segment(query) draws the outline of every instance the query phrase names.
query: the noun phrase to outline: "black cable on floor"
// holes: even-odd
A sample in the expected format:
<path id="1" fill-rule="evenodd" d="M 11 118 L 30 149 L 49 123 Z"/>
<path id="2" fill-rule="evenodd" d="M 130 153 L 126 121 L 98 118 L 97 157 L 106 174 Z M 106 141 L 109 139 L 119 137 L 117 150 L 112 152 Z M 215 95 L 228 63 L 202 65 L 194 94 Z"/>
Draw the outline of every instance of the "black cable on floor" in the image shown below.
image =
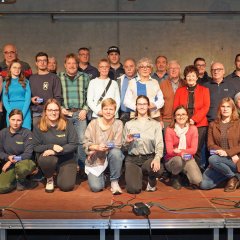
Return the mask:
<path id="1" fill-rule="evenodd" d="M 152 240 L 152 234 L 151 223 L 149 218 L 147 214 L 146 216 L 147 220 L 148 220 L 149 230 L 149 239 Z"/>
<path id="2" fill-rule="evenodd" d="M 2 210 L 4 211 L 8 211 L 14 213 L 14 214 L 18 219 L 21 225 L 23 232 L 23 236 L 24 240 L 28 240 L 26 232 L 22 221 L 19 215 L 14 211 L 10 209 L 6 208 Z"/>

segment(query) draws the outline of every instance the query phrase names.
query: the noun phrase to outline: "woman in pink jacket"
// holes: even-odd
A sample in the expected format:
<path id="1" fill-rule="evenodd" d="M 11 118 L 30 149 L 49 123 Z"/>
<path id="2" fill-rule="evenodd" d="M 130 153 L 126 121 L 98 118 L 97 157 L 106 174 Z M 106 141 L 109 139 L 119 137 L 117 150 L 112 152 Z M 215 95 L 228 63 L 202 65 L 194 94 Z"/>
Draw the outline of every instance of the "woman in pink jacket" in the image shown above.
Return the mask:
<path id="1" fill-rule="evenodd" d="M 172 177 L 171 181 L 172 187 L 178 190 L 182 187 L 179 179 L 179 175 L 181 172 L 186 175 L 191 185 L 199 186 L 199 185 L 202 180 L 202 175 L 200 170 L 194 158 L 194 154 L 196 153 L 198 144 L 198 132 L 197 127 L 189 123 L 189 118 L 187 109 L 183 105 L 179 105 L 175 110 L 173 114 L 174 118 L 173 122 L 167 127 L 165 135 L 166 152 L 165 159 L 165 166 L 168 171 L 172 173 Z"/>

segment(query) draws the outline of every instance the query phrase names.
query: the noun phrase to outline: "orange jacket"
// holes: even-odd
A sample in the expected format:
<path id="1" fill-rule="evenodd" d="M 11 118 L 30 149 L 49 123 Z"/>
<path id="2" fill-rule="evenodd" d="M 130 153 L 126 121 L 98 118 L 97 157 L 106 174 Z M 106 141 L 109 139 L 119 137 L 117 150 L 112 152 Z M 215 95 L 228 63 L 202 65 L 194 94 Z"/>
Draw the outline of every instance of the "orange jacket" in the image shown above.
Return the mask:
<path id="1" fill-rule="evenodd" d="M 206 116 L 209 110 L 210 104 L 210 96 L 209 89 L 205 87 L 198 84 L 195 89 L 194 94 L 194 108 L 193 115 L 191 118 L 195 123 L 196 127 L 208 126 L 208 121 Z M 175 108 L 180 105 L 184 105 L 187 109 L 188 107 L 188 97 L 189 93 L 187 89 L 187 85 L 178 89 L 177 90 L 174 99 L 173 109 L 177 109 Z"/>

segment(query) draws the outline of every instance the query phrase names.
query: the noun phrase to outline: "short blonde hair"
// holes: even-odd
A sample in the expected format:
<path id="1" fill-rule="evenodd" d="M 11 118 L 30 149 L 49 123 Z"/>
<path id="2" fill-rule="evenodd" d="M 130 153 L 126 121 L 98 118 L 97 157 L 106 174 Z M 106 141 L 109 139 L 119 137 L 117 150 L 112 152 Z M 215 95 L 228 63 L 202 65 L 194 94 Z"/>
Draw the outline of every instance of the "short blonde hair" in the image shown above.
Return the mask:
<path id="1" fill-rule="evenodd" d="M 108 98 L 104 99 L 101 103 L 101 109 L 102 109 L 106 106 L 113 105 L 116 111 L 116 109 L 117 105 L 115 100 L 111 98 Z"/>

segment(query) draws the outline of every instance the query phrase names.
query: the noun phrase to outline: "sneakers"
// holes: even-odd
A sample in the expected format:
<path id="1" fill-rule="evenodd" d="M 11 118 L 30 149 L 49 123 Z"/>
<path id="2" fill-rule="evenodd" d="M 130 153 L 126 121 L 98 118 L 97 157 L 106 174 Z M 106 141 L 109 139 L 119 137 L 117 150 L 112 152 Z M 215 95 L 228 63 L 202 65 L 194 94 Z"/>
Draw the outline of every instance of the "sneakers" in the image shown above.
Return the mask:
<path id="1" fill-rule="evenodd" d="M 51 178 L 47 178 L 47 184 L 46 182 L 45 192 L 50 193 L 54 192 L 54 181 L 52 176 Z"/>
<path id="2" fill-rule="evenodd" d="M 148 183 L 146 189 L 147 192 L 153 192 L 157 190 L 156 186 L 152 187 L 151 186 L 149 182 Z"/>
<path id="3" fill-rule="evenodd" d="M 123 192 L 122 191 L 119 185 L 117 180 L 113 180 L 115 181 L 111 181 L 111 191 L 113 195 L 119 195 Z"/>
<path id="4" fill-rule="evenodd" d="M 17 185 L 16 189 L 17 191 L 21 191 L 33 189 L 37 187 L 38 185 L 38 183 L 27 179 L 22 180 L 18 179 L 20 180 L 17 180 Z"/>

